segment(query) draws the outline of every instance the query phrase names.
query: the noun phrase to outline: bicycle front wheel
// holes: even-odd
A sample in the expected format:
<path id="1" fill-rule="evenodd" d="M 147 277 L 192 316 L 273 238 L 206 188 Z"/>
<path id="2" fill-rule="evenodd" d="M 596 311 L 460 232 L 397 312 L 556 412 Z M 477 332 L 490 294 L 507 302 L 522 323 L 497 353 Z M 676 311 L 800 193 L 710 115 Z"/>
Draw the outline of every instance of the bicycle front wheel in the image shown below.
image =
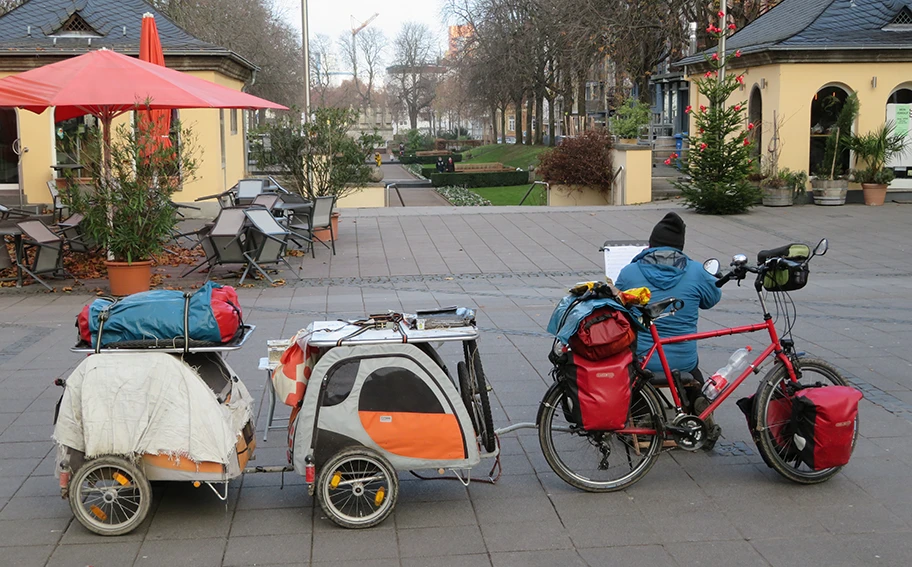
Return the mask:
<path id="1" fill-rule="evenodd" d="M 815 471 L 800 459 L 793 437 L 783 432 L 791 416 L 791 410 L 783 411 L 783 407 L 791 408 L 791 400 L 787 395 L 785 388 L 790 378 L 784 364 L 778 363 L 766 376 L 759 391 L 754 408 L 757 431 L 753 433 L 757 441 L 758 448 L 767 463 L 780 474 L 786 478 L 800 484 L 814 484 L 824 482 L 839 472 L 842 467 L 834 467 Z M 847 382 L 833 366 L 824 361 L 816 359 L 800 359 L 801 377 L 798 384 L 809 386 L 819 383 L 824 385 L 849 386 Z M 853 449 L 859 432 L 857 415 L 854 426 Z"/>
<path id="2" fill-rule="evenodd" d="M 548 464 L 560 478 L 572 486 L 590 492 L 609 492 L 621 490 L 635 483 L 646 474 L 658 459 L 662 446 L 662 410 L 656 394 L 648 384 L 632 395 L 628 420 L 628 427 L 654 430 L 653 434 L 630 434 L 605 431 L 587 431 L 573 421 L 573 399 L 567 395 L 566 389 L 559 384 L 555 384 L 548 392 L 542 402 L 537 419 L 541 449 Z"/>

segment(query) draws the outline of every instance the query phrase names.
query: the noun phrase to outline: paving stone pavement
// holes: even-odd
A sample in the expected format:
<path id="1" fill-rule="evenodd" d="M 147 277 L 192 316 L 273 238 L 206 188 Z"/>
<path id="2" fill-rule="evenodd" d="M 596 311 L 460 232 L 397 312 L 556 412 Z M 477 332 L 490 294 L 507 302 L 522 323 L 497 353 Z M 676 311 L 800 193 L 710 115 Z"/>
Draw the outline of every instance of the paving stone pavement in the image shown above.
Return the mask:
<path id="1" fill-rule="evenodd" d="M 52 420 L 59 391 L 52 380 L 67 376 L 82 357 L 67 350 L 75 340 L 74 317 L 92 295 L 42 293 L 37 286 L 0 292 L 0 564 L 15 566 L 197 565 L 522 566 L 578 565 L 671 566 L 711 565 L 812 566 L 908 565 L 912 552 L 912 299 L 912 257 L 909 253 L 911 207 L 883 206 L 759 208 L 748 215 L 716 218 L 681 212 L 688 225 L 686 250 L 694 259 L 724 258 L 790 242 L 830 238 L 830 253 L 813 261 L 809 286 L 792 294 L 800 317 L 793 333 L 800 349 L 836 364 L 865 395 L 861 405 L 861 434 L 852 462 L 827 484 L 801 487 L 779 478 L 759 459 L 739 410 L 729 401 L 716 413 L 725 437 L 711 453 L 666 452 L 643 480 L 624 492 L 598 495 L 580 492 L 561 482 L 546 466 L 534 430 L 521 430 L 502 437 L 504 474 L 496 485 L 420 480 L 402 473 L 400 499 L 394 514 L 378 528 L 354 532 L 334 527 L 307 495 L 303 479 L 294 474 L 251 474 L 231 483 L 224 504 L 207 489 L 172 483 L 155 484 L 153 510 L 143 526 L 125 537 L 104 538 L 90 534 L 74 520 L 53 476 Z M 559 209 L 498 208 L 460 209 L 446 207 L 346 211 L 335 258 L 323 250 L 302 259 L 302 281 L 277 288 L 239 289 L 246 320 L 259 326 L 249 345 L 227 357 L 257 400 L 259 440 L 255 465 L 285 464 L 284 435 L 277 430 L 263 443 L 265 374 L 256 369 L 267 339 L 289 336 L 315 318 L 358 317 L 370 312 L 459 304 L 477 308 L 483 358 L 491 385 L 496 426 L 532 420 L 549 381 L 545 327 L 554 304 L 573 282 L 600 277 L 600 244 L 607 239 L 644 238 L 667 208 L 655 206 Z M 757 321 L 761 318 L 751 286 L 728 285 L 721 304 L 701 317 L 702 330 Z M 723 365 L 730 352 L 748 342 L 759 346 L 762 336 L 740 336 L 706 342 L 700 352 L 705 370 Z M 458 351 L 444 348 L 444 360 L 454 361 Z M 747 395 L 757 386 L 756 378 L 741 387 Z M 474 471 L 477 478 L 486 472 L 485 462 Z"/>

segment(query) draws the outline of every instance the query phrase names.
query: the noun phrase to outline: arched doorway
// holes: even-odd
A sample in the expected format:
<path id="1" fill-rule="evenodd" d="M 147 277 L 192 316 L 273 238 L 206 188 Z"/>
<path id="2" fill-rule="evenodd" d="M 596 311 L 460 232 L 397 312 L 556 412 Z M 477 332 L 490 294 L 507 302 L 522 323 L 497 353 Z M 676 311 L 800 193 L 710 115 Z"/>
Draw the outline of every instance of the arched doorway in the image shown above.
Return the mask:
<path id="1" fill-rule="evenodd" d="M 850 165 L 848 150 L 840 151 L 835 163 L 823 164 L 827 137 L 835 127 L 836 120 L 848 95 L 847 91 L 839 86 L 832 85 L 823 87 L 815 94 L 811 103 L 810 136 L 810 157 L 808 167 L 809 173 L 814 174 L 820 172 L 829 175 L 829 171 L 835 171 L 837 175 L 849 169 Z"/>
<path id="2" fill-rule="evenodd" d="M 752 90 L 749 101 L 749 122 L 755 126 L 752 132 L 751 145 L 751 155 L 759 163 L 760 156 L 763 152 L 762 143 L 763 138 L 762 133 L 762 98 L 760 88 L 755 85 Z"/>
<path id="3" fill-rule="evenodd" d="M 901 86 L 893 90 L 887 101 L 886 108 L 886 120 L 894 125 L 894 133 L 905 135 L 907 143 L 912 144 L 912 89 L 908 86 Z M 912 189 L 912 148 L 908 145 L 903 153 L 887 161 L 886 166 L 892 168 L 896 177 L 891 186 L 892 188 L 907 189 Z"/>

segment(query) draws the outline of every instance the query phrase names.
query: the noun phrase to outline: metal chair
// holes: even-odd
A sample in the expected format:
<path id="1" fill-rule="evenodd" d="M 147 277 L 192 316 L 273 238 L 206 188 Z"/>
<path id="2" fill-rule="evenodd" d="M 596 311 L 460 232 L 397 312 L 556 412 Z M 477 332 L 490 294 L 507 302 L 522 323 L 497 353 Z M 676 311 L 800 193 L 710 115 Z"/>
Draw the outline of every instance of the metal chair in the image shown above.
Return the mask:
<path id="1" fill-rule="evenodd" d="M 336 196 L 324 196 L 315 198 L 311 212 L 305 222 L 292 222 L 289 228 L 307 234 L 311 242 L 315 239 L 325 246 L 328 250 L 331 247 L 333 255 L 335 255 L 334 234 L 332 227 L 331 218 L 332 213 L 336 200 Z M 331 237 L 330 244 L 328 244 L 314 235 L 315 229 L 329 229 Z M 313 248 L 311 244 L 312 257 L 316 257 Z"/>
<path id="2" fill-rule="evenodd" d="M 62 235 L 71 252 L 88 253 L 94 251 L 97 247 L 92 239 L 84 232 L 82 223 L 85 217 L 81 214 L 77 213 L 57 223 L 58 233 Z"/>
<path id="3" fill-rule="evenodd" d="M 21 247 L 23 254 L 17 258 L 17 263 L 22 270 L 49 290 L 54 289 L 38 276 L 43 274 L 58 275 L 68 275 L 63 267 L 63 237 L 56 234 L 52 231 L 41 221 L 36 219 L 19 222 L 17 225 L 22 232 L 23 237 Z M 28 253 L 33 250 L 34 252 L 31 262 L 28 261 Z"/>
<path id="4" fill-rule="evenodd" d="M 243 206 L 252 204 L 256 197 L 264 193 L 266 189 L 267 180 L 263 179 L 240 179 L 237 184 L 237 192 L 235 198 L 235 205 Z"/>
<path id="5" fill-rule="evenodd" d="M 251 204 L 251 207 L 262 207 L 271 212 L 279 200 L 279 195 L 272 193 L 263 193 L 256 197 Z"/>
<path id="6" fill-rule="evenodd" d="M 67 207 L 61 202 L 58 188 L 55 180 L 51 180 L 46 183 L 52 199 L 53 215 L 53 220 L 55 223 L 63 219 L 63 212 Z"/>
<path id="7" fill-rule="evenodd" d="M 241 278 L 242 283 L 252 266 L 261 273 L 271 284 L 275 282 L 261 266 L 268 264 L 284 263 L 300 280 L 300 275 L 294 272 L 292 267 L 285 258 L 285 254 L 289 241 L 294 239 L 294 234 L 281 226 L 267 209 L 259 208 L 248 208 L 244 213 L 250 223 L 248 234 L 248 250 L 245 254 L 248 264 Z"/>
<path id="8" fill-rule="evenodd" d="M 245 224 L 246 218 L 244 214 L 245 209 L 234 207 L 222 209 L 211 228 L 204 227 L 198 234 L 201 246 L 206 254 L 205 260 L 181 274 L 181 277 L 187 276 L 205 265 L 208 265 L 207 279 L 216 266 L 232 264 L 247 264 L 245 234 Z"/>

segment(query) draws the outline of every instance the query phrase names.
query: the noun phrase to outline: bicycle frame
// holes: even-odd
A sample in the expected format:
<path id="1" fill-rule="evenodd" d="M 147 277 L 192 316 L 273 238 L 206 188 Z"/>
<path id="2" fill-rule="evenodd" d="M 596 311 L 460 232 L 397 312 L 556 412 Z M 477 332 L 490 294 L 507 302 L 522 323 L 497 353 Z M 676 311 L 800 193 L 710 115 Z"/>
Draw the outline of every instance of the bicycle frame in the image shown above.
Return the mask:
<path id="1" fill-rule="evenodd" d="M 666 338 L 661 338 L 655 325 L 650 324 L 650 330 L 654 344 L 641 361 L 644 368 L 654 354 L 658 354 L 673 400 L 677 414 L 683 413 L 680 395 L 668 364 L 663 347 L 664 345 L 762 331 L 767 329 L 771 342 L 737 379 L 726 387 L 719 395 L 698 417 L 703 421 L 722 404 L 741 384 L 752 373 L 772 354 L 785 365 L 790 379 L 793 381 L 797 380 L 791 360 L 785 353 L 781 345 L 772 317 L 768 311 L 761 295 L 760 300 L 764 313 L 764 323 L 727 328 Z M 654 430 L 638 428 L 626 428 L 615 432 L 630 434 L 655 434 Z"/>

